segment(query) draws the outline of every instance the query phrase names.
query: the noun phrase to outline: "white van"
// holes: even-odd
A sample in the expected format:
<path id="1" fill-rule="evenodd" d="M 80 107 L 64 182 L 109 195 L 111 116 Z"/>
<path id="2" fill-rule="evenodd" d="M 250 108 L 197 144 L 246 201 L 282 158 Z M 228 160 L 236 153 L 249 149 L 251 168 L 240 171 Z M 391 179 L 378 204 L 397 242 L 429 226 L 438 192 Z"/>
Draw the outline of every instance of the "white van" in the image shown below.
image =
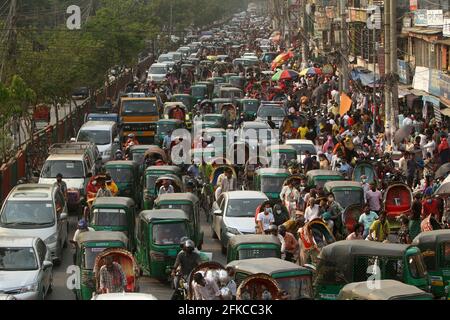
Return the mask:
<path id="1" fill-rule="evenodd" d="M 77 138 L 77 142 L 91 142 L 95 143 L 99 151 L 102 158 L 102 162 L 105 163 L 111 160 L 115 152 L 119 147 L 119 131 L 116 122 L 93 121 L 89 121 L 84 124 L 79 130 Z"/>
<path id="2" fill-rule="evenodd" d="M 13 188 L 4 202 L 0 214 L 0 236 L 15 237 L 37 237 L 43 240 L 47 246 L 50 252 L 52 260 L 56 264 L 61 262 L 63 255 L 63 248 L 66 247 L 68 239 L 68 221 L 67 206 L 63 195 L 55 184 L 22 184 Z"/>

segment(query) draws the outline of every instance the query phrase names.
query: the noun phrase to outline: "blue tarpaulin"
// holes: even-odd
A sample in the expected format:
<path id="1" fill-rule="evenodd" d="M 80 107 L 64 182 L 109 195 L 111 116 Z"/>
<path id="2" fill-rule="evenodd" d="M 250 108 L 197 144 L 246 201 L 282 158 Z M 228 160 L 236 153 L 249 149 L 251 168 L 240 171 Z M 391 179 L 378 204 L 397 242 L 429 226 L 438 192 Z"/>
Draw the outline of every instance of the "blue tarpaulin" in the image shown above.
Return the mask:
<path id="1" fill-rule="evenodd" d="M 356 69 L 352 70 L 351 75 L 352 80 L 357 81 L 359 80 L 363 86 L 373 86 L 374 82 L 378 83 L 380 79 L 379 76 L 368 70 L 360 69 Z"/>

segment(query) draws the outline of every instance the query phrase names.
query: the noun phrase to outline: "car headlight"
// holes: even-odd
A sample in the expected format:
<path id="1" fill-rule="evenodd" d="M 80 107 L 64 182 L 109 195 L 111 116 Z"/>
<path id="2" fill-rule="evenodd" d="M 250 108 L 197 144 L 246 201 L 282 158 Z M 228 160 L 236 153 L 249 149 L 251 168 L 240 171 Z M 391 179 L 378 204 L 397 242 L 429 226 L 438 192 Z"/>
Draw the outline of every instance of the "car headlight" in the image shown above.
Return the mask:
<path id="1" fill-rule="evenodd" d="M 37 282 L 23 287 L 22 286 L 20 293 L 35 292 L 38 290 L 39 285 Z"/>
<path id="2" fill-rule="evenodd" d="M 110 156 L 111 154 L 111 150 L 109 149 L 105 151 L 104 152 L 104 156 Z"/>
<path id="3" fill-rule="evenodd" d="M 57 241 L 57 237 L 58 235 L 59 234 L 55 233 L 53 234 L 47 238 L 44 242 L 48 245 L 53 243 Z"/>
<path id="4" fill-rule="evenodd" d="M 241 234 L 240 231 L 235 228 L 228 227 L 227 230 L 227 232 L 235 235 L 239 235 Z"/>

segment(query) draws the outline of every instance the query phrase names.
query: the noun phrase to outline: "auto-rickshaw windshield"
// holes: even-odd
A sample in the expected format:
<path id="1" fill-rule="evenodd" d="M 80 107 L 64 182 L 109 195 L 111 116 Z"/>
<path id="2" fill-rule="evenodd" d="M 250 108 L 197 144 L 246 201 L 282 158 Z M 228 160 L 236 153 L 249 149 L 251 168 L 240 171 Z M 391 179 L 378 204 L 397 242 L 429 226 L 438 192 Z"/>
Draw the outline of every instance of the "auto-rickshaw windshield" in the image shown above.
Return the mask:
<path id="1" fill-rule="evenodd" d="M 153 225 L 153 231 L 152 229 L 153 237 L 153 243 L 156 245 L 169 245 L 180 244 L 182 238 L 187 236 L 186 224 L 183 222 L 176 223 L 162 223 Z"/>
<path id="2" fill-rule="evenodd" d="M 172 130 L 174 130 L 176 127 L 176 125 L 172 123 L 158 123 L 157 126 L 157 133 L 160 134 L 165 134 Z"/>
<path id="3" fill-rule="evenodd" d="M 57 173 L 61 173 L 65 179 L 79 179 L 85 176 L 84 172 L 83 163 L 82 161 L 59 160 L 50 161 L 46 161 L 43 167 L 42 172 L 42 178 L 56 178 Z"/>
<path id="4" fill-rule="evenodd" d="M 286 115 L 286 111 L 281 107 L 272 107 L 268 106 L 268 107 L 259 108 L 257 116 L 259 117 L 266 118 L 270 116 L 273 117 L 280 117 L 284 118 Z"/>
<path id="5" fill-rule="evenodd" d="M 125 211 L 121 209 L 96 209 L 94 210 L 93 221 L 94 225 L 101 226 L 126 226 L 127 224 L 127 219 Z"/>
<path id="6" fill-rule="evenodd" d="M 145 157 L 145 153 L 143 152 L 133 152 L 131 157 L 132 158 L 130 159 L 139 164 L 143 164 L 144 162 Z"/>
<path id="7" fill-rule="evenodd" d="M 92 142 L 96 144 L 97 145 L 106 145 L 111 144 L 111 138 L 112 140 L 111 132 L 106 130 L 80 130 L 80 132 L 77 141 L 82 142 Z"/>
<path id="8" fill-rule="evenodd" d="M 147 175 L 146 178 L 146 187 L 149 191 L 150 190 L 154 188 L 155 188 L 156 182 L 157 178 L 158 180 L 159 175 Z"/>
<path id="9" fill-rule="evenodd" d="M 416 254 L 408 257 L 408 263 L 409 267 L 412 277 L 416 278 L 417 279 L 426 277 L 427 275 L 426 267 L 423 258 L 421 254 Z"/>
<path id="10" fill-rule="evenodd" d="M 107 170 L 110 172 L 112 178 L 115 183 L 127 183 L 131 181 L 132 179 L 132 172 L 130 169 L 120 168 L 114 168 L 116 169 L 111 169 Z"/>
<path id="11" fill-rule="evenodd" d="M 95 260 L 98 255 L 99 254 L 105 250 L 107 248 L 101 247 L 85 247 L 84 256 L 84 262 L 83 260 L 84 269 L 92 270 L 94 268 Z"/>
<path id="12" fill-rule="evenodd" d="M 155 101 L 151 101 L 147 100 L 148 101 L 125 101 L 123 104 L 123 115 L 126 116 L 134 115 L 147 116 L 158 116 L 158 112 Z"/>
<path id="13" fill-rule="evenodd" d="M 279 193 L 281 189 L 286 178 L 287 177 L 262 177 L 261 180 L 261 191 L 264 192 L 275 192 Z"/>
<path id="14" fill-rule="evenodd" d="M 161 204 L 159 205 L 160 209 L 178 209 L 182 210 L 188 214 L 190 220 L 193 221 L 194 217 L 194 212 L 192 204 Z"/>
<path id="15" fill-rule="evenodd" d="M 258 101 L 248 101 L 243 103 L 243 110 L 249 112 L 257 112 L 259 105 Z"/>
<path id="16" fill-rule="evenodd" d="M 334 190 L 333 193 L 335 197 L 335 200 L 344 208 L 346 208 L 354 204 L 361 204 L 364 202 L 364 198 L 362 190 Z"/>
<path id="17" fill-rule="evenodd" d="M 192 96 L 196 97 L 203 96 L 205 95 L 207 90 L 206 87 L 193 87 L 192 90 Z"/>
<path id="18" fill-rule="evenodd" d="M 271 257 L 276 258 L 278 257 L 276 249 L 258 248 L 253 249 L 251 248 L 247 248 L 243 249 L 239 249 L 238 255 L 239 255 L 238 261 L 239 260 L 251 259 L 256 258 L 269 258 Z"/>
<path id="19" fill-rule="evenodd" d="M 280 286 L 282 290 L 287 291 L 289 300 L 296 300 L 302 298 L 313 298 L 313 293 L 311 289 L 311 279 L 307 276 L 296 276 L 294 277 L 290 277 L 276 278 L 276 280 Z"/>
<path id="20" fill-rule="evenodd" d="M 228 202 L 226 216 L 229 217 L 255 217 L 256 208 L 264 201 L 260 199 L 243 199 L 245 200 L 239 199 L 230 199 Z"/>

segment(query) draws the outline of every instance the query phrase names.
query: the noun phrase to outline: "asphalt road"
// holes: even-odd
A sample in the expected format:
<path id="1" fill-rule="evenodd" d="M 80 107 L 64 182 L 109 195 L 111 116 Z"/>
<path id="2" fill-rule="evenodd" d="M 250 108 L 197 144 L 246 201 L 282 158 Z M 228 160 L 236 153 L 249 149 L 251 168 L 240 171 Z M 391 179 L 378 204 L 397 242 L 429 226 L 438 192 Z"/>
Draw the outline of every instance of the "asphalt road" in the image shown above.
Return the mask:
<path id="1" fill-rule="evenodd" d="M 73 250 L 70 243 L 64 252 L 63 260 L 60 266 L 55 266 L 53 270 L 54 284 L 52 293 L 45 298 L 48 300 L 75 300 L 75 296 L 72 291 L 67 288 L 66 284 L 69 274 L 66 273 L 68 267 L 73 264 Z M 139 284 L 140 292 L 150 293 L 161 300 L 169 300 L 173 292 L 168 283 L 163 283 L 155 279 L 147 277 L 143 277 L 139 278 Z M 206 218 L 204 214 L 201 214 L 201 226 L 204 233 L 204 242 L 202 250 L 204 252 L 213 252 L 213 260 L 223 264 L 226 264 L 226 258 L 221 252 L 221 247 L 219 241 L 212 238 L 210 225 L 206 222 Z M 71 216 L 69 220 L 70 226 L 70 239 L 72 238 L 77 224 L 77 217 Z"/>

